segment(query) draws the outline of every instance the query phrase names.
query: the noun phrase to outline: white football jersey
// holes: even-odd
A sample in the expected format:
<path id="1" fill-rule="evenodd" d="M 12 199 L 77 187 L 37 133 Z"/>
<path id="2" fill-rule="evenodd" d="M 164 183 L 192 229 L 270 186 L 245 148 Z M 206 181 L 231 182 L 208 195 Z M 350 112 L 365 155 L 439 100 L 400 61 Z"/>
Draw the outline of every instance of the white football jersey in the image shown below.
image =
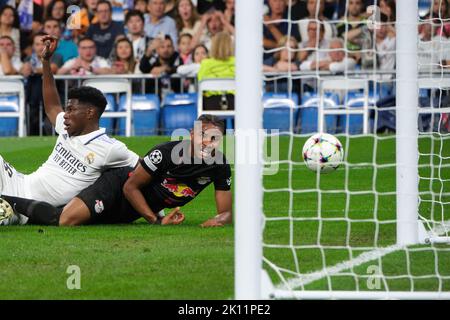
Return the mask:
<path id="1" fill-rule="evenodd" d="M 53 150 L 47 161 L 33 173 L 25 177 L 27 190 L 26 194 L 29 194 L 31 199 L 45 201 L 55 206 L 65 205 L 81 191 L 95 182 L 106 169 L 128 166 L 134 167 L 139 159 L 138 155 L 131 151 L 121 142 L 107 136 L 103 128 L 85 135 L 69 137 L 64 127 L 64 114 L 62 111 L 57 117 L 55 126 L 55 130 L 59 135 Z"/>

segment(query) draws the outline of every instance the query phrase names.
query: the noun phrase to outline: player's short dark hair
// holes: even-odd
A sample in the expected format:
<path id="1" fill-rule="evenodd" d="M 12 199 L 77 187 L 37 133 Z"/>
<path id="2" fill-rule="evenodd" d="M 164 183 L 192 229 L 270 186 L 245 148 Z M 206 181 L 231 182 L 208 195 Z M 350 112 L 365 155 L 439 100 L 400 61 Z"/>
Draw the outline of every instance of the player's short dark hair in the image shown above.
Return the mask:
<path id="1" fill-rule="evenodd" d="M 71 89 L 68 94 L 68 99 L 77 99 L 81 103 L 95 107 L 97 109 L 99 117 L 101 116 L 105 109 L 107 104 L 107 100 L 101 91 L 95 88 L 88 86 L 83 86 Z"/>
<path id="2" fill-rule="evenodd" d="M 131 17 L 138 16 L 142 21 L 144 24 L 145 22 L 144 16 L 141 11 L 134 9 L 128 11 L 125 17 L 125 24 L 127 24 Z"/>
<path id="3" fill-rule="evenodd" d="M 223 135 L 225 132 L 225 121 L 217 116 L 208 114 L 204 114 L 200 116 L 199 116 L 197 120 L 197 121 L 201 121 L 202 123 L 211 124 L 219 128 Z"/>

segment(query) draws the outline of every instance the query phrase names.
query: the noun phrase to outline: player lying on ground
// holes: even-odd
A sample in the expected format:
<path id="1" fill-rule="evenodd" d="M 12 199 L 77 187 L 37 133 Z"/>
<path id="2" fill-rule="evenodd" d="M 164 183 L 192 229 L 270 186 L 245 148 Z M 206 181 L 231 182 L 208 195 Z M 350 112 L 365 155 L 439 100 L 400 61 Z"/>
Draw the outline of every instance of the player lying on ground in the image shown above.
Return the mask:
<path id="1" fill-rule="evenodd" d="M 50 69 L 50 59 L 57 46 L 57 39 L 46 35 L 42 40 L 46 44 L 41 56 L 43 67 L 43 96 L 46 115 L 59 135 L 53 150 L 46 162 L 36 171 L 29 175 L 24 175 L 18 172 L 0 156 L 0 195 L 6 195 L 27 198 L 47 202 L 55 206 L 65 205 L 81 191 L 95 182 L 106 169 L 136 165 L 139 157 L 122 143 L 108 137 L 103 129 L 99 129 L 99 119 L 108 102 L 100 91 L 91 87 L 82 87 L 70 90 L 65 112 L 63 112 L 53 76 Z M 25 221 L 25 217 L 20 217 Z"/>
<path id="2" fill-rule="evenodd" d="M 199 117 L 190 135 L 190 140 L 174 141 L 161 144 L 150 150 L 135 169 L 129 167 L 110 170 L 106 172 L 92 185 L 84 190 L 63 208 L 58 208 L 48 203 L 8 196 L 2 197 L 14 208 L 16 213 L 20 213 L 29 217 L 29 223 L 49 225 L 69 225 L 129 223 L 141 217 L 145 218 L 149 223 L 178 224 L 184 220 L 184 215 L 178 208 L 188 203 L 210 184 L 214 182 L 217 215 L 203 223 L 202 227 L 221 226 L 232 222 L 231 169 L 224 155 L 217 149 L 224 131 L 224 123 L 213 116 L 204 115 Z M 165 208 L 175 208 L 166 218 L 161 217 L 156 213 Z"/>

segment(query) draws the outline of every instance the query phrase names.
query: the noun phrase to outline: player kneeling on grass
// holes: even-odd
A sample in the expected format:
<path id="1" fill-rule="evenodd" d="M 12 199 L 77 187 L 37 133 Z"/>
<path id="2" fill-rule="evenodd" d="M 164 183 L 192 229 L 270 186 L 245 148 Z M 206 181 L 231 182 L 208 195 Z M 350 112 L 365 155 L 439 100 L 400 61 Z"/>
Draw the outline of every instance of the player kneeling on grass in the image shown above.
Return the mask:
<path id="1" fill-rule="evenodd" d="M 203 223 L 202 227 L 221 226 L 232 222 L 231 169 L 224 155 L 217 150 L 224 131 L 224 123 L 213 116 L 204 115 L 199 118 L 191 132 L 189 140 L 174 141 L 161 144 L 150 150 L 135 169 L 129 167 L 110 170 L 106 172 L 92 185 L 84 190 L 64 207 L 60 209 L 47 203 L 13 197 L 2 197 L 13 206 L 15 212 L 29 217 L 29 223 L 49 225 L 69 225 L 129 223 L 143 216 L 150 224 L 178 224 L 184 221 L 184 214 L 178 209 L 192 200 L 210 184 L 214 183 L 217 215 Z M 165 218 L 156 214 L 165 208 L 175 208 Z"/>

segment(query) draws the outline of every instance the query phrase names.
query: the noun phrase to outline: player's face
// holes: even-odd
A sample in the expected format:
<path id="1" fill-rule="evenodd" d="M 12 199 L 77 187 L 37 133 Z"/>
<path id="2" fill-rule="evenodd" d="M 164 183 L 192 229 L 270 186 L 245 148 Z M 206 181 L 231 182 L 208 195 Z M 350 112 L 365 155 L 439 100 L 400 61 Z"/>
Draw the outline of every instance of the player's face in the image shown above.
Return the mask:
<path id="1" fill-rule="evenodd" d="M 200 125 L 195 125 L 193 130 L 191 132 L 191 139 L 193 147 L 194 156 L 199 159 L 210 159 L 214 157 L 215 151 L 219 146 L 222 138 L 222 133 L 218 127 L 210 123 L 202 123 L 201 127 Z"/>
<path id="2" fill-rule="evenodd" d="M 64 123 L 65 129 L 70 136 L 77 136 L 82 134 L 85 128 L 86 124 L 93 116 L 93 108 L 79 103 L 78 99 L 69 99 L 66 108 L 64 116 Z"/>

